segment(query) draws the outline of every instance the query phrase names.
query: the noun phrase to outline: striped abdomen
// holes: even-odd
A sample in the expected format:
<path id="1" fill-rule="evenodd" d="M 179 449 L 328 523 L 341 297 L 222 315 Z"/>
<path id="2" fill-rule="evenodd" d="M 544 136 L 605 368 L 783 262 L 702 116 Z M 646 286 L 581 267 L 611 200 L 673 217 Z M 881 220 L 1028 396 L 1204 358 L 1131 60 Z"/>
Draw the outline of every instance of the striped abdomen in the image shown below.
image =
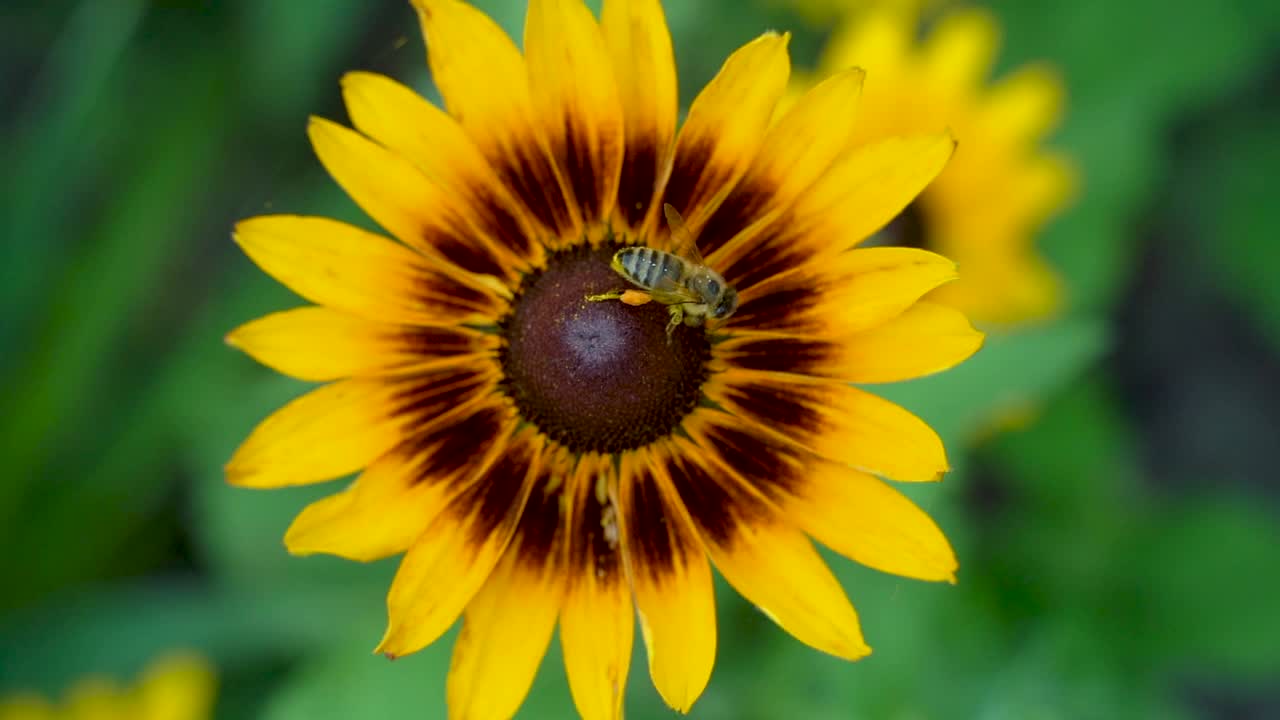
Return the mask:
<path id="1" fill-rule="evenodd" d="M 613 263 L 616 270 L 630 281 L 645 289 L 652 289 L 658 286 L 665 278 L 671 287 L 679 285 L 687 271 L 686 261 L 671 253 L 643 246 L 634 246 L 621 249 L 614 254 Z"/>

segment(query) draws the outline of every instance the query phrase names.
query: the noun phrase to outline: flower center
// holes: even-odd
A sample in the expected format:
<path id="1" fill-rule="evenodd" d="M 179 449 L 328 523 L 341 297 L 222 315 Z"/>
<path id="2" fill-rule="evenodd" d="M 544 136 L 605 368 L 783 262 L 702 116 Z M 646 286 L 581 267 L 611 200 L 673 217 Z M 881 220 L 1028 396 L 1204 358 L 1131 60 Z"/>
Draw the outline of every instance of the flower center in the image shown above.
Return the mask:
<path id="1" fill-rule="evenodd" d="M 678 326 L 669 338 L 666 331 L 669 318 L 667 307 L 655 301 L 635 307 L 616 300 L 588 301 L 587 296 L 631 287 L 609 267 L 612 254 L 623 245 L 610 237 L 598 248 L 583 245 L 551 254 L 545 268 L 525 277 L 512 309 L 501 325 L 506 342 L 501 354 L 505 392 L 514 400 L 523 418 L 572 451 L 612 453 L 641 447 L 672 432 L 699 401 L 711 348 L 703 327 Z"/>

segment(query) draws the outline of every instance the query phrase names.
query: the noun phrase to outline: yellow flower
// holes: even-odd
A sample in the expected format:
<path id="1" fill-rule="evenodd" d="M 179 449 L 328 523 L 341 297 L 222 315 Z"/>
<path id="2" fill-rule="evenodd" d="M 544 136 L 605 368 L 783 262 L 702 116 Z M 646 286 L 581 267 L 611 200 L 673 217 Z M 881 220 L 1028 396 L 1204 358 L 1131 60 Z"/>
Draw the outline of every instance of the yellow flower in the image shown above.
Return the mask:
<path id="1" fill-rule="evenodd" d="M 194 655 L 181 654 L 168 656 L 157 661 L 144 671 L 135 687 L 123 690 L 104 678 L 89 678 L 82 680 L 66 693 L 64 701 L 59 705 L 55 705 L 36 695 L 19 695 L 0 700 L 0 720 L 205 720 L 212 717 L 215 683 L 212 670 L 205 661 Z"/>
<path id="2" fill-rule="evenodd" d="M 800 13 L 805 19 L 817 23 L 826 23 L 852 10 L 873 6 L 892 6 L 910 10 L 928 9 L 945 3 L 949 0 L 772 0 L 773 4 L 788 6 Z"/>
<path id="3" fill-rule="evenodd" d="M 819 64 L 817 76 L 848 66 L 864 67 L 868 77 L 855 128 L 856 142 L 871 143 L 904 132 L 932 132 L 951 127 L 959 143 L 955 158 L 890 232 L 889 242 L 932 249 L 958 262 L 962 279 L 936 291 L 928 298 L 959 309 L 978 322 L 1007 325 L 1049 316 L 1061 302 L 1059 280 L 1037 253 L 1034 239 L 1045 222 L 1064 207 L 1072 192 L 1075 174 L 1064 158 L 1043 149 L 1041 142 L 1060 117 L 1063 91 L 1058 77 L 1044 65 L 1028 65 L 989 85 L 989 69 L 998 44 L 998 24 L 989 13 L 974 9 L 953 12 L 939 19 L 925 40 L 917 43 L 918 17 L 904 2 L 868 2 L 836 29 Z M 798 93 L 812 83 L 807 78 L 796 78 L 792 92 Z"/>
<path id="4" fill-rule="evenodd" d="M 451 717 L 509 718 L 522 703 L 558 622 L 572 697 L 584 718 L 620 718 L 638 613 L 653 683 L 670 706 L 686 712 L 708 683 L 717 646 L 711 566 L 790 634 L 818 649 L 853 660 L 869 653 L 852 606 L 806 535 L 870 567 L 925 580 L 953 580 L 956 558 L 936 524 L 877 475 L 905 481 L 936 481 L 948 468 L 937 434 L 914 415 L 848 383 L 887 382 L 942 370 L 973 354 L 982 338 L 957 311 L 916 300 L 956 276 L 952 261 L 918 248 L 848 249 L 887 223 L 938 173 L 954 149 L 951 136 L 937 133 L 851 147 L 851 119 L 864 74 L 845 70 L 815 87 L 770 131 L 770 118 L 789 81 L 788 36 L 768 33 L 738 49 L 694 102 L 678 135 L 676 70 L 663 12 L 657 0 L 605 0 L 599 23 L 579 0 L 533 0 L 527 14 L 523 55 L 490 19 L 457 0 L 415 0 L 446 113 L 385 76 L 354 72 L 342 80 L 354 131 L 318 118 L 309 129 L 319 159 L 354 200 L 402 244 L 322 217 L 270 216 L 243 221 L 235 239 L 259 266 L 316 305 L 270 315 L 233 331 L 228 340 L 268 366 L 303 380 L 331 381 L 272 414 L 238 449 L 226 468 L 230 483 L 258 488 L 307 484 L 363 471 L 347 489 L 305 508 L 285 535 L 289 551 L 371 560 L 405 552 L 388 597 L 389 626 L 377 651 L 398 657 L 434 642 L 463 614 L 447 686 Z M 666 306 L 585 299 L 627 285 L 609 266 L 614 251 L 631 244 L 671 248 L 664 203 L 682 215 L 710 266 L 739 292 L 740 307 L 722 324 L 668 328 Z"/>

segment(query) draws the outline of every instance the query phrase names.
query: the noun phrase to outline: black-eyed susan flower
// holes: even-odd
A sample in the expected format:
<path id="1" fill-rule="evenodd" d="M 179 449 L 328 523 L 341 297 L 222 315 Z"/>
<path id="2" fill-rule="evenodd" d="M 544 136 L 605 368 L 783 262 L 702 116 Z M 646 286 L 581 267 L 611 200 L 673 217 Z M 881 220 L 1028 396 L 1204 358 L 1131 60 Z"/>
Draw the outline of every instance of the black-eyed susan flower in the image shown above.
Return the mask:
<path id="1" fill-rule="evenodd" d="M 993 84 L 988 79 L 999 36 L 998 21 L 986 11 L 971 8 L 941 15 L 923 40 L 917 40 L 922 21 L 912 2 L 883 0 L 853 4 L 827 44 L 816 77 L 847 66 L 862 66 L 869 74 L 854 131 L 857 142 L 872 143 L 902 132 L 934 132 L 950 127 L 960 143 L 954 159 L 889 233 L 888 242 L 932 249 L 958 262 L 963 278 L 932 293 L 928 299 L 956 307 L 978 322 L 1008 324 L 1039 319 L 1053 312 L 1062 300 L 1059 280 L 1035 249 L 1036 234 L 1069 200 L 1075 181 L 1072 167 L 1063 156 L 1043 149 L 1043 140 L 1061 116 L 1063 89 L 1057 76 L 1046 64 L 1025 65 Z M 795 78 L 793 92 L 799 93 L 811 85 L 813 76 Z"/>
<path id="2" fill-rule="evenodd" d="M 36 694 L 18 694 L 0 699 L 0 720 L 206 720 L 213 716 L 215 681 L 213 671 L 203 659 L 193 654 L 184 653 L 165 656 L 145 669 L 134 687 L 124 688 L 103 677 L 91 677 L 80 680 L 66 694 L 65 698 L 56 704 Z"/>
<path id="3" fill-rule="evenodd" d="M 956 275 L 952 262 L 919 248 L 851 248 L 889 221 L 940 171 L 954 147 L 945 133 L 852 146 L 852 118 L 864 74 L 848 69 L 817 85 L 771 130 L 769 121 L 788 83 L 787 36 L 769 33 L 737 50 L 694 102 L 678 134 L 675 60 L 657 0 L 606 0 L 599 22 L 579 0 L 533 0 L 521 52 L 488 17 L 457 0 L 416 0 L 444 112 L 388 78 L 356 72 L 342 82 L 354 130 L 320 119 L 309 126 L 315 150 L 336 181 L 399 243 L 325 218 L 279 216 L 252 218 L 238 225 L 235 238 L 256 263 L 316 305 L 267 316 L 232 332 L 230 342 L 273 368 L 302 379 L 328 382 L 268 417 L 233 455 L 226 472 L 235 485 L 266 488 L 318 482 L 361 471 L 350 487 L 305 509 L 285 534 L 288 550 L 369 560 L 405 553 L 388 596 L 389 626 L 377 650 L 397 657 L 431 644 L 463 615 L 446 690 L 452 717 L 509 718 L 522 703 L 557 624 L 574 703 L 586 718 L 620 718 L 637 614 L 655 685 L 670 706 L 687 711 L 709 681 L 717 645 L 711 566 L 787 631 L 813 647 L 850 660 L 869 653 L 852 606 L 806 536 L 871 567 L 926 580 L 952 580 L 957 564 L 944 535 L 928 517 L 877 475 L 904 481 L 934 481 L 948 469 L 941 442 L 924 421 L 852 384 L 891 381 L 943 370 L 975 352 L 982 338 L 956 310 L 917 300 Z M 628 244 L 670 248 L 666 203 L 683 217 L 706 259 L 741 295 L 738 310 L 722 324 L 677 327 L 668 337 L 666 307 L 585 299 L 624 288 L 610 257 Z"/>

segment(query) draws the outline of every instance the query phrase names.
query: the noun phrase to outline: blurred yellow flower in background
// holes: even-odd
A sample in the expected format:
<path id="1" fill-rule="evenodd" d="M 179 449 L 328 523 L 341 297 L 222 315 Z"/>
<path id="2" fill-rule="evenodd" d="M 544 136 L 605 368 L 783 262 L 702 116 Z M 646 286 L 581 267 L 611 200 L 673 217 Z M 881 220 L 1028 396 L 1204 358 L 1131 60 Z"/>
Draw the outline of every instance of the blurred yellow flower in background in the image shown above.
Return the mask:
<path id="1" fill-rule="evenodd" d="M 948 0 L 773 0 L 775 5 L 791 7 L 803 17 L 815 23 L 827 23 L 850 12 L 871 7 L 892 7 L 910 11 L 921 11 L 945 5 Z"/>
<path id="2" fill-rule="evenodd" d="M 1064 156 L 1043 149 L 1043 140 L 1061 118 L 1064 90 L 1056 72 L 1043 64 L 1025 65 L 993 83 L 988 79 L 999 42 L 999 25 L 989 12 L 979 9 L 950 10 L 932 23 L 922 40 L 921 3 L 889 0 L 884 2 L 818 3 L 826 13 L 845 7 L 813 75 L 796 74 L 792 90 L 797 93 L 831 72 L 856 65 L 868 73 L 854 135 L 867 144 L 897 134 L 952 129 L 959 143 L 953 161 L 887 233 L 887 244 L 926 247 L 957 261 L 962 278 L 933 292 L 929 299 L 957 307 L 979 323 L 1003 325 L 1044 318 L 1060 306 L 1062 293 L 1059 279 L 1038 253 L 1035 243 L 1038 232 L 1070 200 L 1076 180 L 1072 164 Z"/>
<path id="3" fill-rule="evenodd" d="M 34 694 L 19 694 L 0 700 L 0 720 L 206 720 L 212 717 L 216 684 L 213 670 L 203 658 L 195 654 L 183 653 L 162 657 L 145 669 L 132 687 L 121 687 L 109 679 L 95 676 L 82 679 L 69 689 L 59 704 Z"/>

